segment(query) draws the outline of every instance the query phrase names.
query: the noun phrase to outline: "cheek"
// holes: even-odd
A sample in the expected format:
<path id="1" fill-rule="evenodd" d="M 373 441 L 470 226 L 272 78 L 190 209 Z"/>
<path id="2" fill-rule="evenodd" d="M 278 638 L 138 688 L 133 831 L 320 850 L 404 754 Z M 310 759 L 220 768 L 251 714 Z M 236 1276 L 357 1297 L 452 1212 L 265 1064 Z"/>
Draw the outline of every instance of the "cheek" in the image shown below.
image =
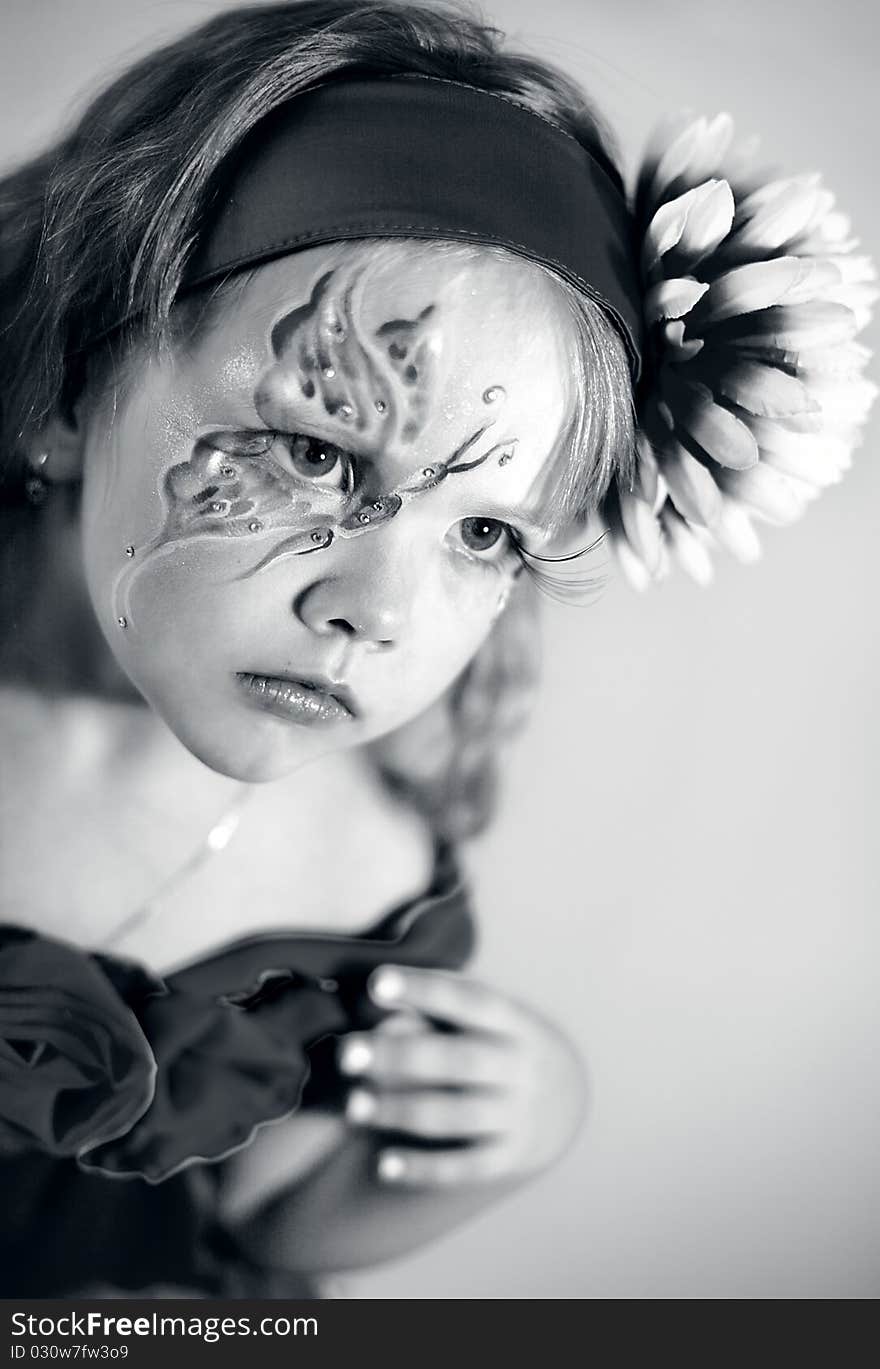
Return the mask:
<path id="1" fill-rule="evenodd" d="M 128 566 L 133 555 L 125 553 L 128 547 L 134 554 L 159 536 L 166 516 L 161 490 L 164 474 L 173 465 L 178 448 L 169 424 L 167 433 L 155 433 L 146 421 L 141 423 L 128 419 L 106 429 L 99 422 L 90 437 L 86 449 L 82 496 L 82 523 L 83 551 L 86 575 L 99 616 L 103 622 L 113 616 L 112 588 L 117 576 Z"/>
<path id="2" fill-rule="evenodd" d="M 434 574 L 427 572 L 415 591 L 413 619 L 414 624 L 413 651 L 419 666 L 442 688 L 452 681 L 479 649 L 492 629 L 513 579 L 513 566 L 474 565 L 455 556 L 444 560 Z"/>
<path id="3" fill-rule="evenodd" d="M 196 615 L 209 611 L 220 587 L 227 584 L 234 591 L 238 578 L 253 568 L 254 561 L 273 530 L 267 508 L 276 522 L 304 528 L 320 512 L 285 490 L 283 501 L 269 481 L 251 477 L 246 499 L 240 496 L 238 479 L 233 490 L 223 487 L 223 473 L 231 470 L 229 459 L 216 453 L 198 458 L 203 466 L 212 462 L 211 469 L 196 469 L 196 462 L 170 443 L 142 449 L 117 441 L 106 454 L 94 449 L 86 470 L 83 494 L 83 544 L 87 577 L 96 611 L 107 628 L 117 629 L 124 619 L 129 636 L 154 633 L 173 612 L 175 631 L 182 629 L 189 608 Z"/>

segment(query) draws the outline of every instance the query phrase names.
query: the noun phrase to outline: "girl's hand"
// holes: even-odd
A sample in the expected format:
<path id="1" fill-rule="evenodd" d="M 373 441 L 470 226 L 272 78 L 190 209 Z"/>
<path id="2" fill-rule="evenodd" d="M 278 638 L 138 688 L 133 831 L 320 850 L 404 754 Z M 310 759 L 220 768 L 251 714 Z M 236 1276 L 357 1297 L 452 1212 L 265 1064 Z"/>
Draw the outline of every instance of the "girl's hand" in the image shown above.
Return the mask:
<path id="1" fill-rule="evenodd" d="M 382 1007 L 397 1009 L 376 1030 L 348 1034 L 339 1045 L 339 1070 L 361 1081 L 350 1091 L 346 1116 L 352 1125 L 397 1132 L 433 1143 L 431 1149 L 397 1143 L 379 1153 L 378 1177 L 389 1184 L 422 1187 L 458 1186 L 527 1176 L 556 1161 L 574 1137 L 585 1110 L 585 1077 L 579 1057 L 565 1037 L 537 1013 L 504 994 L 454 972 L 385 965 L 371 975 L 368 986 L 372 999 Z M 438 1030 L 437 1023 L 455 1030 Z"/>

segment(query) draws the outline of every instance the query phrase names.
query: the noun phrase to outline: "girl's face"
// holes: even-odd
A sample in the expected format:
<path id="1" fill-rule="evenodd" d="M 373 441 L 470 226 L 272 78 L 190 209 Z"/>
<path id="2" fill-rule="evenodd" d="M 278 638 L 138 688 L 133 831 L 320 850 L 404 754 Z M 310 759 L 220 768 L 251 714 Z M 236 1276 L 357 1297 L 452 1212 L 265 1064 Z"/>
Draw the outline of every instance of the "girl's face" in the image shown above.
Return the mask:
<path id="1" fill-rule="evenodd" d="M 228 776 L 253 781 L 281 777 L 319 754 L 363 743 L 404 725 L 440 696 L 485 640 L 520 564 L 506 529 L 514 527 L 532 552 L 546 546 L 532 504 L 563 430 L 569 406 L 566 360 L 567 318 L 549 283 L 525 261 L 484 259 L 465 266 L 434 253 L 396 258 L 352 244 L 334 244 L 285 257 L 254 272 L 196 343 L 165 360 L 144 356 L 120 401 L 110 396 L 85 420 L 82 552 L 91 602 L 117 660 L 141 694 L 195 757 Z"/>

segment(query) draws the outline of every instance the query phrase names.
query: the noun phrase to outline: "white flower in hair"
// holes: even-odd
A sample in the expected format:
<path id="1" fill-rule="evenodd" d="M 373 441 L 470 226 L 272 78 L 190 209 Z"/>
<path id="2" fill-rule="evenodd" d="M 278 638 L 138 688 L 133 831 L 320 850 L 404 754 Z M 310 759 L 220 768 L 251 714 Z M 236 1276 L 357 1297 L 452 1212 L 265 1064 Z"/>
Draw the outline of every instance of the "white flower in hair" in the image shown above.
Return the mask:
<path id="1" fill-rule="evenodd" d="M 871 352 L 854 338 L 868 323 L 877 292 L 872 261 L 857 254 L 848 219 L 834 208 L 834 198 L 816 174 L 769 180 L 753 167 L 754 143 L 732 149 L 733 121 L 723 113 L 712 120 L 682 116 L 660 128 L 650 142 L 638 174 L 634 210 L 642 232 L 641 254 L 646 342 L 646 378 L 640 402 L 637 473 L 632 489 L 613 488 L 603 505 L 602 518 L 626 579 L 639 590 L 664 577 L 673 560 L 701 585 L 712 580 L 712 551 L 719 545 L 745 563 L 761 555 L 754 520 L 784 525 L 795 521 L 822 489 L 842 479 L 878 388 L 861 374 Z"/>

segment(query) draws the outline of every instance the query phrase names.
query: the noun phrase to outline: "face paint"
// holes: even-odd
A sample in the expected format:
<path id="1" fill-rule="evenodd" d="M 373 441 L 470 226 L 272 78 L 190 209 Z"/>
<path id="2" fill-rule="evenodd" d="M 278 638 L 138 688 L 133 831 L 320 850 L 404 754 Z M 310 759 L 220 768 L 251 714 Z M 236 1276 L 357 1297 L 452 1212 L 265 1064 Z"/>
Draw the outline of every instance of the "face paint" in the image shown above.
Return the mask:
<path id="1" fill-rule="evenodd" d="M 316 283 L 307 304 L 287 314 L 272 328 L 271 343 L 276 362 L 258 386 L 254 404 L 267 426 L 283 432 L 292 429 L 291 406 L 302 412 L 304 399 L 319 423 L 322 414 L 340 418 L 371 443 L 412 443 L 423 430 L 435 391 L 442 341 L 439 329 L 430 327 L 437 314 L 433 303 L 423 308 L 414 320 L 394 319 L 379 325 L 371 339 L 363 336 L 357 319 L 365 274 L 364 268 L 348 266 L 324 273 Z"/>
<path id="2" fill-rule="evenodd" d="M 380 528 L 392 520 L 409 500 L 436 487 L 449 476 L 476 469 L 497 453 L 499 466 L 511 460 L 517 439 L 498 444 L 475 460 L 464 462 L 459 459 L 464 452 L 482 437 L 489 425 L 470 437 L 449 461 L 422 468 L 392 491 L 361 505 L 356 511 L 334 525 L 312 530 L 306 543 L 304 532 L 300 532 L 276 546 L 257 565 L 236 578 L 245 580 L 282 558 L 329 547 L 335 537 L 351 538 Z"/>
<path id="3" fill-rule="evenodd" d="M 135 352 L 124 395 L 110 387 L 82 410 L 84 453 L 80 545 L 89 598 L 115 661 L 153 713 L 199 761 L 225 775 L 250 782 L 283 779 L 308 761 L 375 741 L 418 717 L 454 683 L 491 631 L 517 560 L 501 531 L 504 521 L 541 533 L 532 518 L 542 480 L 551 473 L 570 414 L 571 333 L 567 311 L 525 262 L 393 254 L 373 245 L 335 244 L 280 258 L 249 274 L 183 347 Z M 345 681 L 359 712 L 345 727 L 304 728 L 251 705 L 240 684 L 247 677 L 274 680 L 322 677 Z M 350 541 L 382 528 L 377 541 Z M 479 527 L 479 516 L 493 516 L 497 525 Z M 412 401 L 423 394 L 424 416 Z"/>
<path id="4" fill-rule="evenodd" d="M 274 434 L 217 433 L 198 440 L 191 460 L 172 467 L 164 478 L 162 493 L 166 515 L 162 531 L 142 550 L 126 547 L 127 565 L 122 568 L 114 587 L 114 611 L 120 626 L 131 625 L 131 597 L 137 580 L 166 556 L 179 550 L 182 543 L 204 538 L 252 538 L 268 530 L 307 526 L 301 534 L 301 551 L 314 549 L 324 536 L 313 537 L 307 527 L 317 518 L 331 516 L 335 500 L 338 507 L 339 495 L 322 487 L 306 488 L 285 472 L 269 453 Z"/>
<path id="5" fill-rule="evenodd" d="M 275 363 L 259 381 L 254 395 L 255 408 L 269 431 L 248 433 L 220 432 L 200 437 L 190 460 L 170 468 L 160 490 L 166 517 L 161 531 L 142 551 L 126 546 L 127 563 L 116 577 L 112 599 L 118 627 L 132 625 L 131 600 L 135 585 L 147 569 L 194 538 L 243 538 L 292 531 L 254 566 L 234 579 L 247 579 L 280 559 L 327 549 L 335 539 L 358 536 L 386 525 L 410 499 L 437 487 L 448 476 L 474 470 L 496 455 L 499 467 L 512 460 L 518 438 L 499 443 L 475 459 L 463 459 L 496 421 L 495 417 L 472 434 L 447 460 L 418 469 L 392 490 L 352 506 L 352 490 L 316 485 L 283 469 L 270 453 L 282 433 L 294 431 L 304 400 L 326 414 L 351 423 L 367 442 L 408 445 L 423 429 L 434 394 L 440 339 L 428 326 L 437 306 L 426 305 L 414 320 L 396 319 L 381 324 L 375 331 L 377 354 L 359 337 L 353 302 L 363 270 L 322 274 L 306 305 L 288 313 L 272 327 L 271 342 Z M 491 385 L 482 393 L 483 404 L 494 406 L 507 397 L 503 386 Z"/>

